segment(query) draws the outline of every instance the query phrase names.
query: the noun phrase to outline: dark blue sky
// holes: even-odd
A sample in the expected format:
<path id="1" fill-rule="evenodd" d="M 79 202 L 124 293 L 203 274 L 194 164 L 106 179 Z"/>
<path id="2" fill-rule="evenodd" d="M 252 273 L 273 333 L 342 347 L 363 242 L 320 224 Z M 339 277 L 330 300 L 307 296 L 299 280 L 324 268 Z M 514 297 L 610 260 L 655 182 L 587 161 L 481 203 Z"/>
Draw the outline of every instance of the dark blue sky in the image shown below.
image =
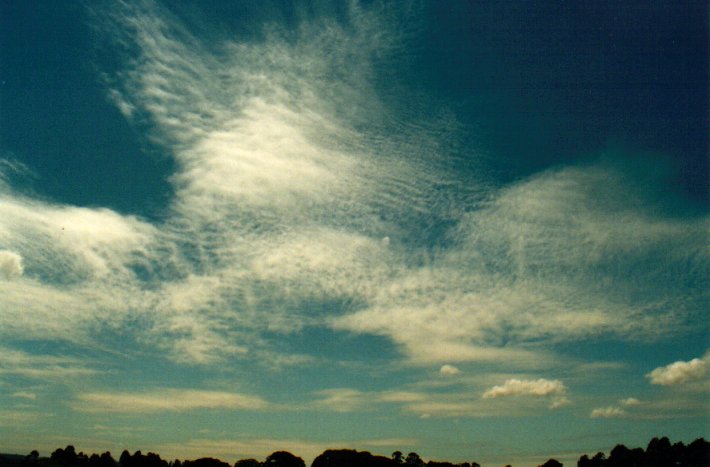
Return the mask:
<path id="1" fill-rule="evenodd" d="M 427 5 L 422 34 L 410 39 L 411 51 L 402 70 L 381 83 L 383 95 L 391 91 L 393 78 L 404 88 L 426 95 L 432 107 L 447 102 L 464 122 L 475 127 L 475 139 L 497 159 L 501 176 L 513 178 L 577 158 L 593 157 L 600 151 L 611 149 L 646 151 L 672 159 L 676 170 L 673 181 L 679 192 L 705 203 L 708 191 L 708 26 L 705 2 L 645 2 L 610 2 L 435 2 Z M 11 18 L 0 33 L 2 73 L 0 132 L 4 150 L 21 159 L 45 179 L 40 191 L 48 196 L 82 205 L 107 205 L 128 213 L 150 214 L 164 206 L 171 192 L 164 175 L 173 168 L 169 159 L 127 123 L 107 100 L 100 73 L 118 66 L 80 2 L 3 2 L 2 17 Z M 224 3 L 207 10 L 208 19 L 194 20 L 198 6 L 183 3 L 176 11 L 206 33 L 231 28 L 249 36 L 258 36 L 260 21 L 274 18 L 294 22 L 294 7 L 290 2 Z M 401 93 L 395 93 L 403 107 L 410 104 Z"/>

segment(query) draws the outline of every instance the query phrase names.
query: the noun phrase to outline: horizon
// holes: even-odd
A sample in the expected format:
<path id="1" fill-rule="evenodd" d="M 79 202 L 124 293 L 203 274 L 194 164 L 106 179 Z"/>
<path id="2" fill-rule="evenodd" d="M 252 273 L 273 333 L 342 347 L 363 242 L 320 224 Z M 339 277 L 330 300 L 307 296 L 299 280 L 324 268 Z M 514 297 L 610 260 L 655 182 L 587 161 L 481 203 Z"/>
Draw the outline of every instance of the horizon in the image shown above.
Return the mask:
<path id="1" fill-rule="evenodd" d="M 605 451 L 580 454 L 577 459 L 565 458 L 560 464 L 588 461 L 599 456 L 613 465 L 617 465 L 621 458 L 633 452 L 638 456 L 639 448 L 642 455 L 651 456 L 653 465 L 673 458 L 680 465 L 693 465 L 702 458 L 710 459 L 710 443 L 703 438 L 699 438 L 687 443 L 680 441 L 672 441 L 665 437 L 653 437 L 646 447 L 630 447 L 619 444 L 609 449 L 609 454 Z M 115 459 L 110 451 L 98 452 L 77 452 L 75 446 L 69 445 L 64 448 L 58 448 L 46 457 L 34 449 L 27 455 L 4 453 L 0 452 L 0 456 L 7 456 L 23 458 L 23 467 L 29 459 L 30 465 L 36 465 L 37 460 L 47 460 L 70 467 L 74 465 L 87 465 L 76 461 L 81 458 L 91 464 L 95 457 L 99 464 L 106 466 L 104 459 L 105 454 L 116 464 L 122 466 L 141 464 L 134 459 L 143 455 L 151 466 L 158 467 L 154 461 L 165 462 L 165 466 L 178 467 L 187 463 L 205 459 L 224 463 L 224 459 L 207 456 L 199 456 L 191 459 L 163 458 L 160 453 L 122 450 L 119 459 Z M 444 459 L 423 459 L 415 452 L 405 454 L 400 451 L 385 455 L 346 448 L 333 449 L 329 448 L 310 459 L 303 459 L 296 453 L 280 450 L 272 451 L 264 461 L 252 458 L 241 458 L 234 461 L 235 467 L 239 462 L 255 460 L 269 466 L 269 459 L 275 454 L 284 452 L 290 456 L 305 461 L 305 465 L 312 465 L 318 460 L 322 466 L 324 455 L 331 453 L 353 453 L 390 459 L 401 465 L 411 465 L 416 461 L 428 466 L 432 461 L 436 464 L 447 464 L 451 467 L 481 467 L 477 461 L 462 461 L 456 464 Z M 340 456 L 338 465 L 349 465 L 354 459 L 347 460 Z M 540 461 L 538 465 L 552 461 L 559 462 L 559 459 L 548 458 L 544 461 Z M 331 463 L 339 457 L 331 456 Z M 361 458 L 356 462 L 363 463 L 365 459 Z M 124 465 L 124 455 L 129 458 Z M 74 457 L 74 463 L 66 456 Z M 7 466 L 13 465 L 11 459 Z"/>
<path id="2" fill-rule="evenodd" d="M 423 458 L 521 466 L 606 451 L 616 444 L 643 446 L 656 435 L 684 442 L 710 437 L 709 220 L 708 28 L 705 2 L 439 2 L 164 1 L 101 2 L 8 1 L 0 4 L 0 450 L 45 450 L 71 444 L 86 452 L 150 450 L 183 460 L 191 452 L 210 457 L 259 458 L 282 448 L 306 459 L 338 445 L 375 453 L 416 452 Z"/>

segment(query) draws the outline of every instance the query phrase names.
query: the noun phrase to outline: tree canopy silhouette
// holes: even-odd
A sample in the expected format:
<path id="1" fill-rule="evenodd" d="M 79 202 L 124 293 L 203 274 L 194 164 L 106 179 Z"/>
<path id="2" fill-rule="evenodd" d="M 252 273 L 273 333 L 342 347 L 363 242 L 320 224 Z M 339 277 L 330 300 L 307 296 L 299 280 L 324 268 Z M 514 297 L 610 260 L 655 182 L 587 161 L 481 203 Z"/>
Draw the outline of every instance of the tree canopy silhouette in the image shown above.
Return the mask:
<path id="1" fill-rule="evenodd" d="M 630 449 L 622 444 L 617 445 L 611 450 L 608 458 L 600 452 L 590 459 L 586 454 L 580 457 L 577 464 L 578 467 L 660 467 L 672 466 L 693 467 L 710 467 L 710 443 L 701 438 L 697 439 L 686 447 L 681 441 L 672 445 L 667 437 L 653 438 L 649 443 L 645 451 L 641 447 Z"/>
<path id="2" fill-rule="evenodd" d="M 305 467 L 305 462 L 301 458 L 294 455 L 286 451 L 276 451 L 267 457 L 264 462 L 264 467 Z"/>
<path id="3" fill-rule="evenodd" d="M 710 467 L 710 443 L 701 437 L 686 445 L 682 442 L 671 443 L 667 437 L 652 438 L 646 448 L 629 448 L 622 444 L 618 444 L 612 448 L 607 458 L 604 452 L 598 452 L 590 458 L 587 454 L 582 455 L 577 462 L 577 467 Z M 40 456 L 39 452 L 34 450 L 27 455 L 0 454 L 0 467 L 230 467 L 230 464 L 214 458 L 206 457 L 190 460 L 168 462 L 155 453 L 142 454 L 140 450 L 131 455 L 127 449 L 122 452 L 117 463 L 108 451 L 100 455 L 77 452 L 73 445 L 69 445 L 64 448 L 59 448 L 52 452 L 49 458 Z M 445 461 L 425 461 L 415 452 L 411 452 L 404 456 L 401 451 L 396 451 L 389 457 L 348 449 L 328 449 L 313 460 L 310 467 L 481 467 L 476 462 L 453 463 Z M 275 451 L 262 462 L 252 458 L 235 461 L 234 467 L 307 467 L 302 458 L 285 451 Z M 561 463 L 554 459 L 550 459 L 539 467 L 562 467 Z"/>

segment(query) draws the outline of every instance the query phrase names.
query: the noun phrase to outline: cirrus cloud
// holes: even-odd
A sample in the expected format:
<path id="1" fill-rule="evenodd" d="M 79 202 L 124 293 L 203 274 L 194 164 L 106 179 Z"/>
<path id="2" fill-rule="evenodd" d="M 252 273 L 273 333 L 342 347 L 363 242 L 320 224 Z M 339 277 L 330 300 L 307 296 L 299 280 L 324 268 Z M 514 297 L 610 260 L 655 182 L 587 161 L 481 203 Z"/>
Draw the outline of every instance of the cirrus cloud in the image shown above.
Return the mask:
<path id="1" fill-rule="evenodd" d="M 0 250 L 0 279 L 8 280 L 22 276 L 24 269 L 21 256 L 15 252 L 4 250 Z"/>
<path id="2" fill-rule="evenodd" d="M 129 393 L 125 392 L 92 392 L 79 394 L 74 404 L 75 411 L 90 412 L 145 413 L 171 411 L 184 411 L 200 409 L 249 410 L 262 410 L 268 407 L 268 403 L 261 397 L 230 392 L 202 390 L 174 389 L 158 389 L 150 391 Z"/>
<path id="3" fill-rule="evenodd" d="M 606 407 L 602 407 L 593 409 L 590 414 L 590 418 L 622 418 L 628 415 L 624 410 L 618 407 L 614 406 L 610 406 Z"/>

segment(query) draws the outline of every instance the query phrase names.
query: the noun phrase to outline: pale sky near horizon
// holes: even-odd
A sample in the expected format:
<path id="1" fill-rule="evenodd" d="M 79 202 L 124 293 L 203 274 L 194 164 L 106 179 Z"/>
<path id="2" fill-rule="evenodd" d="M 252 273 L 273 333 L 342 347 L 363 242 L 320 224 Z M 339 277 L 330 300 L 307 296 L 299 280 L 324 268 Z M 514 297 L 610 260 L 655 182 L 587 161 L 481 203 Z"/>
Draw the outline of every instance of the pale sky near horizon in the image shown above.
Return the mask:
<path id="1" fill-rule="evenodd" d="M 656 435 L 687 443 L 710 434 L 710 344 L 708 324 L 708 30 L 706 2 L 492 2 L 102 1 L 0 3 L 0 452 L 50 452 L 69 443 L 86 452 L 156 451 L 166 459 L 211 456 L 230 462 L 286 449 L 309 461 L 326 448 L 348 447 L 383 454 L 415 451 L 425 459 L 536 466 L 552 456 L 567 463 L 621 443 L 642 448 Z"/>

